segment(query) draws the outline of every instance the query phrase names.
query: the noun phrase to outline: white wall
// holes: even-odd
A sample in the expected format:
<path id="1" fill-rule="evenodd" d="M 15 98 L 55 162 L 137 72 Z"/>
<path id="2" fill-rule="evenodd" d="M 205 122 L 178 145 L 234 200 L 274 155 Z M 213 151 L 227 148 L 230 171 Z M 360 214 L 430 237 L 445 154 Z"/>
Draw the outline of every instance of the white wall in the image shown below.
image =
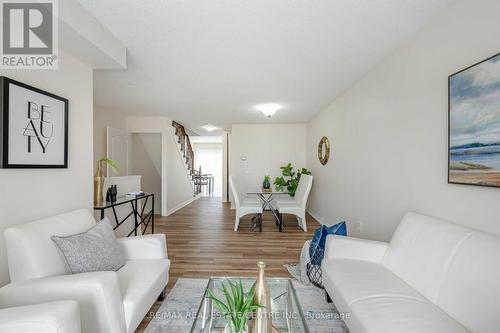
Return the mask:
<path id="1" fill-rule="evenodd" d="M 3 230 L 7 227 L 79 208 L 92 209 L 93 191 L 93 160 L 92 151 L 93 141 L 92 137 L 93 111 L 92 69 L 74 58 L 60 51 L 59 56 L 59 70 L 0 70 L 0 74 L 42 89 L 69 99 L 69 162 L 68 169 L 59 169 L 47 170 L 39 169 L 27 170 L 15 169 L 9 170 L 0 168 L 0 286 L 8 282 L 8 271 L 6 259 L 6 251 L 3 236 Z"/>
<path id="2" fill-rule="evenodd" d="M 305 167 L 306 163 L 306 124 L 238 124 L 233 125 L 229 139 L 230 151 L 230 170 L 229 174 L 236 177 L 243 191 L 250 189 L 257 189 L 261 187 L 265 175 L 270 174 L 273 182 L 275 177 L 281 175 L 280 167 L 291 162 L 295 169 Z M 241 160 L 241 156 L 247 156 L 246 162 Z"/>
<path id="3" fill-rule="evenodd" d="M 345 219 L 363 223 L 361 236 L 374 239 L 389 240 L 405 211 L 415 211 L 435 216 L 500 235 L 500 189 L 447 184 L 447 76 L 453 73 L 499 52 L 500 19 L 500 2 L 496 0 L 476 1 L 461 1 L 438 17 L 336 100 L 308 125 L 307 160 L 315 178 L 309 208 L 316 215 L 329 224 Z M 317 144 L 323 135 L 329 136 L 332 146 L 332 158 L 326 166 L 321 166 L 317 158 Z"/>
<path id="4" fill-rule="evenodd" d="M 186 166 L 177 144 L 177 138 L 174 134 L 174 130 L 171 125 L 168 129 L 166 136 L 167 148 L 167 176 L 168 182 L 167 193 L 168 197 L 167 204 L 167 215 L 171 214 L 194 200 L 193 193 L 193 188 L 190 181 L 190 178 L 187 172 Z"/>
<path id="5" fill-rule="evenodd" d="M 132 156 L 131 163 L 131 171 L 133 175 L 142 175 L 141 186 L 143 191 L 155 194 L 155 214 L 161 214 L 161 168 L 162 146 L 161 134 L 157 133 L 138 133 L 136 134 L 132 134 L 131 151 Z"/>

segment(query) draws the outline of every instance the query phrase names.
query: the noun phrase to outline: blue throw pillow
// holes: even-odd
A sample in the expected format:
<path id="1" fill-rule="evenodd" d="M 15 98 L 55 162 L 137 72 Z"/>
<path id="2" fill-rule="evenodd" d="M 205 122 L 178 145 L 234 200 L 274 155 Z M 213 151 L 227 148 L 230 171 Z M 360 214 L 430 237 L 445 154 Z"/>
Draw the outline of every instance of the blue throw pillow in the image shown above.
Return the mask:
<path id="1" fill-rule="evenodd" d="M 320 265 L 323 259 L 327 236 L 333 234 L 345 236 L 347 235 L 347 229 L 345 221 L 344 221 L 330 227 L 323 225 L 314 232 L 314 235 L 310 245 L 309 252 L 312 265 Z"/>

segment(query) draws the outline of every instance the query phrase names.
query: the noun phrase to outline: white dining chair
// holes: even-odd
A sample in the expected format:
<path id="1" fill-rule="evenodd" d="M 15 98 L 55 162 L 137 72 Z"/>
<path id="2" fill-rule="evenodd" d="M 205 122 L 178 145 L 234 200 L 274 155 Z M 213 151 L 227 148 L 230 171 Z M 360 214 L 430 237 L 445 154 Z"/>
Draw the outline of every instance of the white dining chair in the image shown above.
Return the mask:
<path id="1" fill-rule="evenodd" d="M 240 192 L 238 184 L 235 180 L 233 176 L 229 176 L 229 181 L 231 190 L 233 197 L 233 203 L 236 211 L 234 232 L 238 230 L 240 219 L 244 216 L 250 214 L 257 214 L 256 218 L 258 219 L 259 228 L 262 232 L 262 216 L 263 210 L 262 205 L 259 201 L 248 200 L 242 199 L 241 190 Z"/>
<path id="2" fill-rule="evenodd" d="M 283 214 L 291 214 L 296 216 L 298 221 L 299 226 L 307 233 L 306 212 L 306 208 L 308 197 L 312 188 L 313 178 L 311 175 L 308 175 L 302 174 L 293 200 L 288 199 L 282 200 L 277 200 L 276 207 L 278 211 L 279 215 L 279 225 L 280 231 L 282 231 L 283 223 Z"/>

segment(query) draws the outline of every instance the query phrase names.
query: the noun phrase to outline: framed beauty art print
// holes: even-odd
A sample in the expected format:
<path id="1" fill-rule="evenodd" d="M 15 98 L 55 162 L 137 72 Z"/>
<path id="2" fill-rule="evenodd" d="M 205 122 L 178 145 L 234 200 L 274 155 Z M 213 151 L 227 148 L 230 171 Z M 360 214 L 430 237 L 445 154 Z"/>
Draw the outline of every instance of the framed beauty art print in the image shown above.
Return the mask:
<path id="1" fill-rule="evenodd" d="M 6 77 L 0 77 L 0 167 L 5 168 L 67 168 L 68 164 L 68 100 L 64 98 Z"/>
<path id="2" fill-rule="evenodd" d="M 496 187 L 500 187 L 500 53 L 449 76 L 449 138 L 448 179 L 449 183 Z"/>

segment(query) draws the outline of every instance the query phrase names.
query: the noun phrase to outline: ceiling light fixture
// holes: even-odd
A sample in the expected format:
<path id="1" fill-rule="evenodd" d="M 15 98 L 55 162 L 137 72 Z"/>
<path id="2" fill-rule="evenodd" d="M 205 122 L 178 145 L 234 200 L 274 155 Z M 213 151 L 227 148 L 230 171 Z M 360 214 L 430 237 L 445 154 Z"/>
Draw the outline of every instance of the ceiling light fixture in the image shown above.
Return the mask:
<path id="1" fill-rule="evenodd" d="M 282 106 L 278 104 L 271 103 L 267 103 L 265 104 L 260 104 L 255 107 L 258 110 L 262 112 L 265 116 L 270 118 L 271 117 L 280 109 L 282 108 Z"/>
<path id="2" fill-rule="evenodd" d="M 218 129 L 218 128 L 212 125 L 208 124 L 201 126 L 203 129 L 209 132 L 212 132 Z"/>

